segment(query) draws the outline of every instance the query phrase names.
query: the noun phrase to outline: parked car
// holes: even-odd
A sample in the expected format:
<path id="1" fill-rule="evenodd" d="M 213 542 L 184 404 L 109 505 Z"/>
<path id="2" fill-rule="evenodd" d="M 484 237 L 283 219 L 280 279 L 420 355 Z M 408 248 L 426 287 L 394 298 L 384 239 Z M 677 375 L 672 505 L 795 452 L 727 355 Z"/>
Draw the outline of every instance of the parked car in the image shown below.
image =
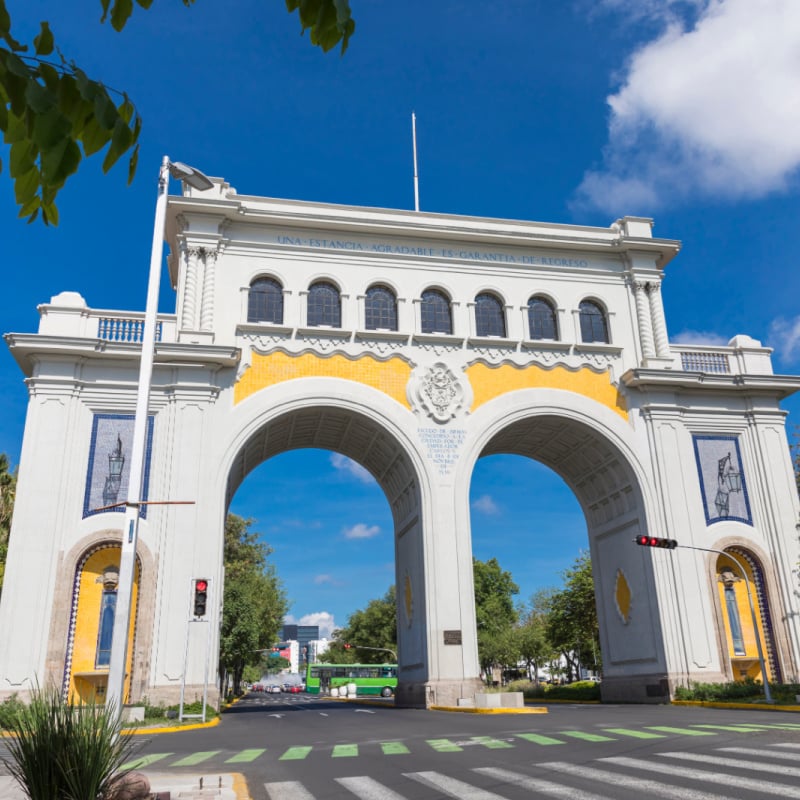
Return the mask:
<path id="1" fill-rule="evenodd" d="M 302 688 L 299 684 L 295 684 L 290 686 L 287 690 L 290 693 L 296 694 L 302 692 Z"/>
<path id="2" fill-rule="evenodd" d="M 266 688 L 267 693 L 280 693 L 282 688 L 278 685 L 271 685 Z"/>

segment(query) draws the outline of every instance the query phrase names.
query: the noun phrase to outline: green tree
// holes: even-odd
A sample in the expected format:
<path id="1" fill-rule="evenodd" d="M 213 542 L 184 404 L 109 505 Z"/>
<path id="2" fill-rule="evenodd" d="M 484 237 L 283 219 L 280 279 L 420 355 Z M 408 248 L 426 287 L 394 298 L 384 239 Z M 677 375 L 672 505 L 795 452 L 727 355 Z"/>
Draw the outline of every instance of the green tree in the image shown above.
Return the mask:
<path id="1" fill-rule="evenodd" d="M 588 552 L 584 552 L 576 560 L 572 567 L 563 573 L 564 587 L 553 592 L 549 599 L 547 611 L 547 636 L 551 643 L 562 653 L 567 663 L 567 679 L 578 678 L 579 663 L 599 668 L 600 651 L 599 646 L 599 630 L 595 599 L 591 560 Z"/>
<path id="2" fill-rule="evenodd" d="M 334 632 L 332 643 L 321 658 L 328 663 L 386 663 L 394 660 L 388 651 L 397 652 L 397 616 L 395 587 L 391 586 L 382 598 L 371 600 L 364 609 L 353 612 L 348 618 L 346 625 Z"/>
<path id="3" fill-rule="evenodd" d="M 253 521 L 229 513 L 226 521 L 224 550 L 225 578 L 222 624 L 220 634 L 220 673 L 225 694 L 229 685 L 235 694 L 239 694 L 245 666 L 261 664 L 261 652 L 269 647 L 275 640 L 287 609 L 287 602 L 285 592 L 273 566 L 266 561 L 273 550 L 259 539 L 259 535 L 250 531 Z"/>
<path id="4" fill-rule="evenodd" d="M 478 640 L 479 662 L 488 684 L 492 681 L 495 667 L 501 667 L 516 662 L 509 652 L 512 641 L 512 628 L 517 620 L 517 614 L 512 597 L 519 592 L 519 588 L 513 580 L 511 573 L 503 570 L 495 558 L 483 562 L 473 557 L 473 569 L 476 621 Z"/>
<path id="5" fill-rule="evenodd" d="M 12 33 L 12 22 L 5 0 L 0 0 L 0 130 L 9 149 L 9 168 L 20 216 L 32 221 L 40 215 L 45 224 L 58 224 L 56 197 L 68 178 L 77 171 L 82 159 L 104 151 L 103 171 L 108 172 L 123 155 L 128 155 L 128 180 L 130 184 L 136 170 L 142 120 L 127 94 L 107 87 L 102 80 L 91 78 L 59 49 L 48 21 L 41 21 L 39 33 L 30 44 L 18 41 Z M 286 0 L 287 11 L 298 12 L 302 31 L 309 30 L 311 43 L 327 51 L 339 44 L 343 54 L 355 29 L 348 0 Z M 133 0 L 98 0 L 102 11 L 101 23 L 109 20 L 114 31 L 121 32 L 135 9 Z M 134 0 L 141 9 L 149 8 L 154 0 Z M 191 6 L 195 0 L 181 0 L 186 7 Z"/>
<path id="6" fill-rule="evenodd" d="M 539 683 L 539 670 L 546 664 L 552 661 L 559 654 L 548 638 L 547 627 L 547 612 L 552 590 L 541 590 L 534 595 L 528 608 L 522 611 L 517 628 L 517 637 L 520 659 L 525 661 L 529 679 Z"/>
<path id="7" fill-rule="evenodd" d="M 2 591 L 10 532 L 11 522 L 13 514 L 17 477 L 16 470 L 11 472 L 7 455 L 3 452 L 0 456 L 0 596 Z"/>

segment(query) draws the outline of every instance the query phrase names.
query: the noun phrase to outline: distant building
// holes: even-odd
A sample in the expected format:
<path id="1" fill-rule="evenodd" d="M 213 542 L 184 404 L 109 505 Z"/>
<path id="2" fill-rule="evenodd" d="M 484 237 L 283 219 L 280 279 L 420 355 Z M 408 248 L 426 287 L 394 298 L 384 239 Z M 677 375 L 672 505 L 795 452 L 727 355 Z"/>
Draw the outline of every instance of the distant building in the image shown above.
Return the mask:
<path id="1" fill-rule="evenodd" d="M 319 626 L 311 625 L 302 625 L 291 624 L 283 626 L 282 633 L 282 637 L 283 641 L 296 641 L 298 645 L 299 657 L 299 668 L 304 667 L 306 663 L 313 662 L 314 658 L 310 656 L 311 650 L 309 646 L 311 642 L 319 639 Z M 296 668 L 292 671 L 298 671 Z"/>

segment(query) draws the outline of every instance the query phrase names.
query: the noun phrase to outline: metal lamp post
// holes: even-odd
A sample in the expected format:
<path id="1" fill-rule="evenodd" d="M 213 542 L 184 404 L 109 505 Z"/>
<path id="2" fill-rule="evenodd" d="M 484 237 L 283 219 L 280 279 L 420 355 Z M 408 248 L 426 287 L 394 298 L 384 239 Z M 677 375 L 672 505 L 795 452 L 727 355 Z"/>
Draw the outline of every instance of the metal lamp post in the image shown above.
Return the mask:
<path id="1" fill-rule="evenodd" d="M 108 677 L 107 701 L 120 715 L 124 701 L 124 690 L 134 575 L 145 456 L 147 423 L 150 389 L 154 358 L 155 338 L 164 239 L 169 176 L 181 179 L 197 190 L 207 190 L 213 186 L 212 182 L 199 171 L 179 162 L 172 162 L 164 155 L 159 174 L 158 187 L 141 352 L 127 496 L 125 507 L 119 576 Z"/>

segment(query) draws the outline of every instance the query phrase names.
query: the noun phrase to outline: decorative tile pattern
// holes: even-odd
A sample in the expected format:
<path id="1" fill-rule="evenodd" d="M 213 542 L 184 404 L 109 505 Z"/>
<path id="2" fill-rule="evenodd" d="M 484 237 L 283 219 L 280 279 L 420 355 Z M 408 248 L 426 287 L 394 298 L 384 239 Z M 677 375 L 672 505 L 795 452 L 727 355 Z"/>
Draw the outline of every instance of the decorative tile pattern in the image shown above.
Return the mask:
<path id="1" fill-rule="evenodd" d="M 708 525 L 725 520 L 733 520 L 752 525 L 752 516 L 742 463 L 738 437 L 734 436 L 708 435 L 693 435 L 693 442 L 706 520 Z"/>

